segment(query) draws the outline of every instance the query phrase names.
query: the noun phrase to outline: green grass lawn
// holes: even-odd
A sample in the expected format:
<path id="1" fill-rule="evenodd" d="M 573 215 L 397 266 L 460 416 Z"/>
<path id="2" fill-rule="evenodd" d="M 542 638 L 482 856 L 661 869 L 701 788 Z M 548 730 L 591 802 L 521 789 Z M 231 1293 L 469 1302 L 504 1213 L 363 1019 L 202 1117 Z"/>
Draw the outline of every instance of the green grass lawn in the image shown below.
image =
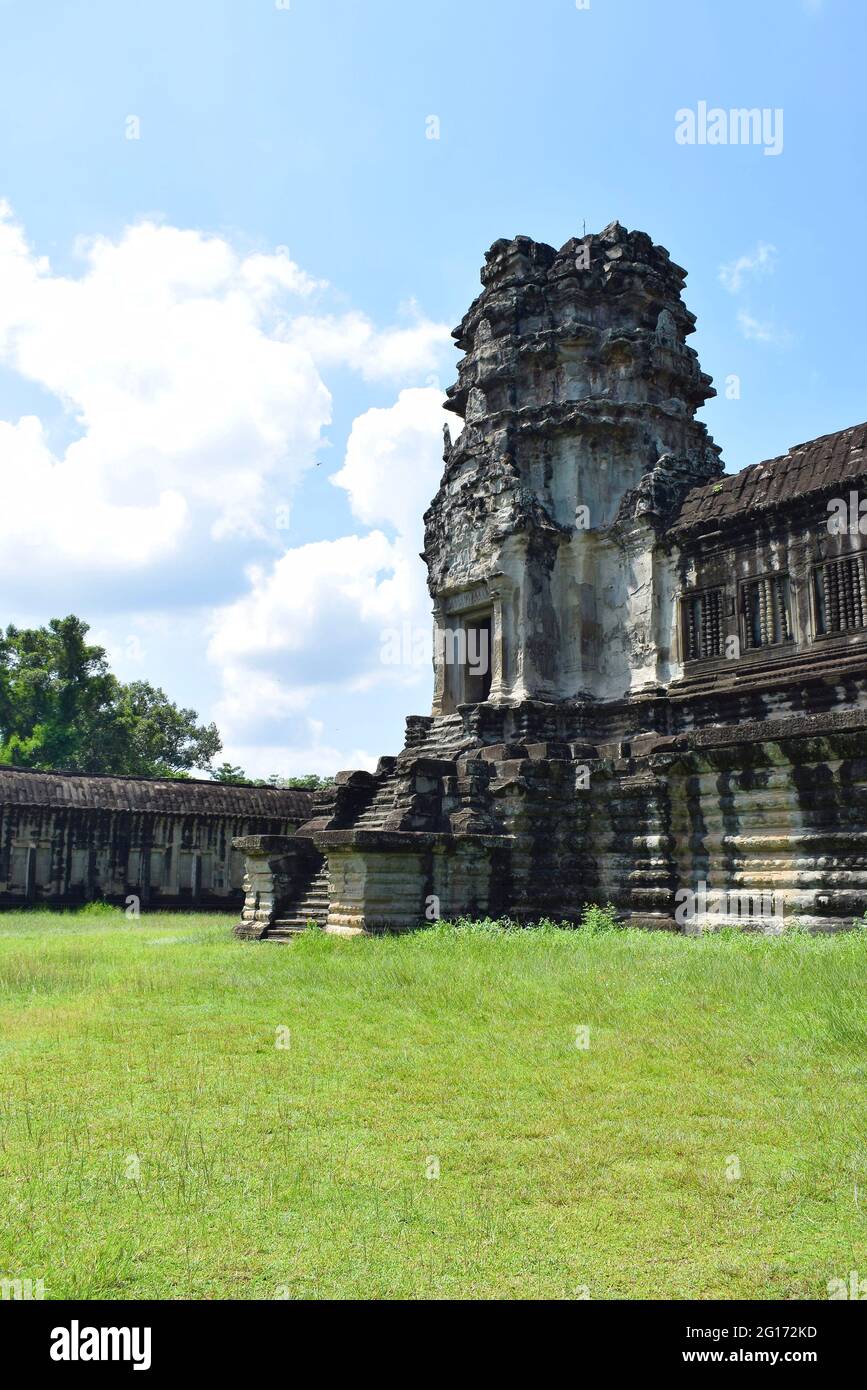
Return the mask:
<path id="1" fill-rule="evenodd" d="M 0 915 L 0 1276 L 45 1279 L 46 1298 L 482 1297 L 703 1298 L 825 1298 L 828 1279 L 867 1269 L 867 1156 L 865 1116 L 867 934 L 778 940 L 726 935 L 699 940 L 633 932 L 432 930 L 407 937 L 347 940 L 310 932 L 288 946 L 236 942 L 227 917 L 156 915 L 131 922 L 118 913 Z M 589 1048 L 576 1045 L 578 1028 L 589 1028 Z"/>

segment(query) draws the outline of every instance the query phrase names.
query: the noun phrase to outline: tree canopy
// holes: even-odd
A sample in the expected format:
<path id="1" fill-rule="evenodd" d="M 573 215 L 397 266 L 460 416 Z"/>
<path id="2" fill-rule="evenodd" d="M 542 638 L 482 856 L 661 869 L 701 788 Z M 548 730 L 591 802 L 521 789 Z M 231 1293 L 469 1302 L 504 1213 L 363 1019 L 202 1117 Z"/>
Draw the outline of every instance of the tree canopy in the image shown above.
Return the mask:
<path id="1" fill-rule="evenodd" d="M 328 788 L 333 784 L 333 779 L 314 774 L 308 774 L 286 777 L 273 773 L 266 779 L 249 779 L 241 767 L 224 762 L 220 766 L 212 769 L 212 774 L 215 780 L 229 784 L 237 784 L 252 781 L 253 785 L 273 787 L 283 789 L 294 789 L 317 790 Z"/>
<path id="2" fill-rule="evenodd" d="M 212 769 L 212 775 L 215 781 L 230 785 L 243 784 L 249 780 L 241 767 L 225 761 L 217 767 Z"/>
<path id="3" fill-rule="evenodd" d="M 145 681 L 121 682 L 111 673 L 104 648 L 86 642 L 89 625 L 71 614 L 40 628 L 20 629 L 10 625 L 0 637 L 0 761 L 35 769 L 65 769 L 82 772 L 150 776 L 184 776 L 192 769 L 207 770 L 222 746 L 217 726 L 199 724 L 197 711 L 178 707 L 158 688 Z"/>
<path id="4" fill-rule="evenodd" d="M 334 778 L 311 774 L 283 777 L 278 774 L 273 774 L 267 779 L 267 784 L 285 789 L 323 790 L 333 785 Z"/>

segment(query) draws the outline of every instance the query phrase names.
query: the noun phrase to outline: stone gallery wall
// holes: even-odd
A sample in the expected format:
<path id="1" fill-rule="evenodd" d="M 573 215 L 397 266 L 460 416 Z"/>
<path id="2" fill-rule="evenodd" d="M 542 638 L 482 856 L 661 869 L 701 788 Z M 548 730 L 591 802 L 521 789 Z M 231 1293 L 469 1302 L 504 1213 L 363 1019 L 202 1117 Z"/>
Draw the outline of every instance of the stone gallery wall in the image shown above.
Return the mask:
<path id="1" fill-rule="evenodd" d="M 244 856 L 232 847 L 233 838 L 252 833 L 290 834 L 309 813 L 311 800 L 309 792 L 221 784 L 195 780 L 119 778 L 24 770 L 0 767 L 0 907 L 75 904 L 98 898 L 117 903 L 136 895 L 143 907 L 208 905 L 241 906 Z"/>

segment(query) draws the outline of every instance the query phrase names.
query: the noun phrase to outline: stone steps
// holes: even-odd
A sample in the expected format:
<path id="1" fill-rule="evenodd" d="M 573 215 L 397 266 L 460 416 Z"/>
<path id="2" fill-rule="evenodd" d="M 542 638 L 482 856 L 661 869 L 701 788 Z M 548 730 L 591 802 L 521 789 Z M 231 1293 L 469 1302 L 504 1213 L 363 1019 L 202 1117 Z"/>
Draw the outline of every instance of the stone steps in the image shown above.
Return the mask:
<path id="1" fill-rule="evenodd" d="M 396 775 L 392 773 L 388 779 L 376 792 L 371 802 L 361 814 L 355 824 L 354 829 L 383 829 L 388 814 L 395 807 Z"/>
<path id="2" fill-rule="evenodd" d="M 462 720 L 460 714 L 441 717 L 422 742 L 408 750 L 414 758 L 428 758 L 440 760 L 454 760 L 469 742 L 464 733 Z M 395 809 L 399 769 L 395 769 L 379 787 L 371 801 L 351 827 L 357 830 L 386 830 L 389 816 Z"/>
<path id="3" fill-rule="evenodd" d="M 420 744 L 412 749 L 413 756 L 449 759 L 453 759 L 473 741 L 464 734 L 463 722 L 460 716 L 444 716 Z"/>
<path id="4" fill-rule="evenodd" d="M 263 939 L 273 941 L 284 941 L 307 929 L 311 922 L 322 928 L 326 923 L 330 904 L 326 868 L 324 863 L 308 885 L 300 899 L 287 905 L 283 916 L 272 923 Z"/>
<path id="5" fill-rule="evenodd" d="M 451 735 L 463 738 L 463 717 L 457 713 L 437 716 L 429 725 L 421 739 L 407 746 L 414 752 L 425 744 L 433 741 L 445 735 Z"/>

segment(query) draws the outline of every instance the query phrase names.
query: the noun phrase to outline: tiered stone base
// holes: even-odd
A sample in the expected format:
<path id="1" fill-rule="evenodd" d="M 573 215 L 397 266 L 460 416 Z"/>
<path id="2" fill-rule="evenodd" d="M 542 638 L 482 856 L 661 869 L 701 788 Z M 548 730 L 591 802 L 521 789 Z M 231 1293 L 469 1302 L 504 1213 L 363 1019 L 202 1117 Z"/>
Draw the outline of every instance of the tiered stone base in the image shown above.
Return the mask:
<path id="1" fill-rule="evenodd" d="M 502 881 L 497 869 L 509 843 L 507 836 L 458 836 L 449 833 L 350 831 L 327 832 L 317 837 L 317 845 L 327 857 L 331 898 L 326 930 L 346 934 L 403 930 L 441 919 L 470 914 L 483 917 L 506 910 L 498 888 Z"/>
<path id="2" fill-rule="evenodd" d="M 867 908 L 867 711 L 854 709 L 602 739 L 591 726 L 592 706 L 560 706 L 494 712 L 478 705 L 465 711 L 465 738 L 456 742 L 453 718 L 448 724 L 449 754 L 436 757 L 436 721 L 413 722 L 413 743 L 396 759 L 383 760 L 376 773 L 341 773 L 333 796 L 320 799 L 316 815 L 290 840 L 259 836 L 244 844 L 248 854 L 247 900 L 238 934 L 261 937 L 292 897 L 313 860 L 326 859 L 329 908 L 324 930 L 348 934 L 404 930 L 463 915 L 578 922 L 585 903 L 613 904 L 624 920 L 641 926 L 689 932 L 732 924 L 773 932 L 798 921 L 810 930 L 834 931 L 851 925 Z M 663 723 L 660 711 L 644 706 L 647 723 Z M 517 741 L 520 727 L 543 739 Z"/>

